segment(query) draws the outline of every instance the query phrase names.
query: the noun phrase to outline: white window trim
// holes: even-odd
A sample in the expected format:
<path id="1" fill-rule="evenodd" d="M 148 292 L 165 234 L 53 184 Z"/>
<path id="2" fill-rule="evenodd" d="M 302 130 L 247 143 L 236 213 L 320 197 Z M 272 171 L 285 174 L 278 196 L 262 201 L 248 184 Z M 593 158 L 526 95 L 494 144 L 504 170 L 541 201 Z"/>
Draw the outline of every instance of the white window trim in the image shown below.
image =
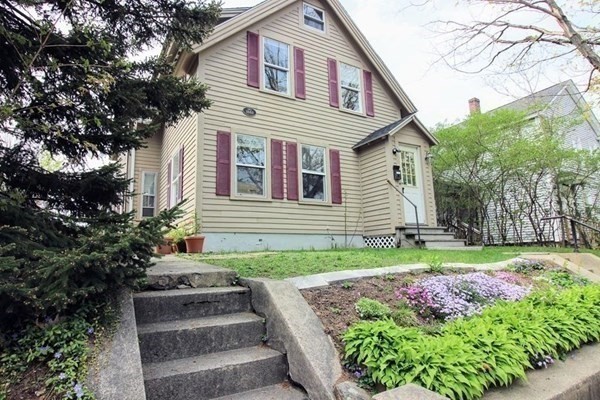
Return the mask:
<path id="1" fill-rule="evenodd" d="M 181 183 L 181 177 L 183 172 L 180 167 L 180 159 L 181 155 L 180 148 L 177 148 L 172 155 L 170 160 L 171 166 L 171 180 L 172 181 L 168 182 L 169 186 L 169 191 L 168 195 L 170 200 L 170 207 L 172 208 L 176 206 L 181 200 L 181 189 L 178 187 Z M 177 167 L 179 171 L 177 175 L 174 174 L 175 159 L 177 159 Z M 177 186 L 177 190 L 175 190 L 174 182 L 179 182 L 179 185 Z"/>
<path id="2" fill-rule="evenodd" d="M 305 2 L 302 3 L 301 22 L 304 27 L 309 29 L 323 34 L 327 32 L 326 14 L 324 10 L 309 3 Z M 320 21 L 308 16 L 304 13 L 304 7 L 305 5 L 310 7 L 318 11 L 322 12 L 323 16 L 323 21 Z M 305 18 L 307 18 L 314 21 L 319 23 L 323 23 L 323 30 L 321 30 L 306 24 L 305 22 Z"/>
<path id="3" fill-rule="evenodd" d="M 270 36 L 262 36 L 262 45 L 260 53 L 261 55 L 261 63 L 262 67 L 261 71 L 262 89 L 270 93 L 287 96 L 291 96 L 292 90 L 292 78 L 291 65 L 293 61 L 292 58 L 292 45 L 283 41 L 269 37 Z M 264 51 L 265 51 L 265 40 L 270 40 L 286 45 L 288 48 L 288 64 L 287 68 L 282 67 L 277 65 L 271 64 L 265 61 Z M 287 72 L 287 91 L 283 92 L 277 91 L 267 87 L 265 77 L 265 69 L 268 67 L 281 71 Z"/>
<path id="4" fill-rule="evenodd" d="M 268 189 L 269 185 L 268 182 L 269 176 L 267 167 L 269 164 L 269 150 L 267 137 L 250 133 L 236 133 L 233 142 L 233 157 L 235 158 L 233 172 L 233 192 L 235 197 L 239 197 L 257 199 L 268 199 Z M 262 166 L 250 164 L 238 163 L 237 158 L 237 153 L 238 145 L 237 140 L 238 136 L 250 136 L 262 139 L 264 144 L 265 160 L 265 165 Z M 240 193 L 238 192 L 238 167 L 261 168 L 263 169 L 263 195 Z"/>
<path id="5" fill-rule="evenodd" d="M 323 145 L 304 143 L 299 143 L 299 152 L 298 159 L 300 160 L 299 177 L 300 182 L 299 187 L 300 192 L 299 194 L 302 202 L 308 202 L 320 204 L 325 204 L 329 203 L 328 195 L 329 197 L 329 176 L 328 147 Z M 323 172 L 321 172 L 304 169 L 302 162 L 302 148 L 306 146 L 322 148 L 324 153 L 323 156 Z M 324 177 L 323 182 L 323 199 L 305 198 L 304 195 L 304 185 L 303 174 L 320 175 Z"/>
<path id="6" fill-rule="evenodd" d="M 154 204 L 153 213 L 152 217 L 156 215 L 156 209 L 158 204 L 157 199 L 158 201 L 158 186 L 157 188 L 158 180 L 158 173 L 154 171 L 141 171 L 141 175 L 142 179 L 141 178 L 140 203 L 140 218 L 148 218 L 143 216 L 143 209 L 148 207 L 144 207 L 144 196 L 153 196 L 154 198 Z M 146 176 L 146 174 L 154 174 L 154 194 L 150 195 L 147 195 L 144 191 Z"/>
<path id="7" fill-rule="evenodd" d="M 363 69 L 354 65 L 341 61 L 338 62 L 339 90 L 339 101 L 341 110 L 362 115 L 364 115 L 364 99 L 363 82 L 362 73 Z M 342 84 L 342 65 L 354 68 L 358 70 L 358 75 L 359 87 L 358 89 L 347 86 Z M 359 109 L 355 110 L 348 108 L 344 106 L 343 97 L 343 89 L 353 91 L 358 93 Z"/>

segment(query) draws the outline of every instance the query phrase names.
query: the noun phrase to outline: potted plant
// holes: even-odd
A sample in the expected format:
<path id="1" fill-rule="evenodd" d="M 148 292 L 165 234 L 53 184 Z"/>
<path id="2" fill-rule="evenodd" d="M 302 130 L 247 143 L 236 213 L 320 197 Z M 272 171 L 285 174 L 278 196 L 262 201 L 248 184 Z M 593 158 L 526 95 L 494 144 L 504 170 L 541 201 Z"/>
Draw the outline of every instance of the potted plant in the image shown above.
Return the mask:
<path id="1" fill-rule="evenodd" d="M 173 239 L 169 236 L 165 236 L 162 243 L 158 244 L 156 247 L 155 251 L 157 254 L 166 255 L 171 254 L 172 252 Z"/>
<path id="2" fill-rule="evenodd" d="M 172 248 L 174 252 L 182 253 L 186 253 L 186 243 L 184 239 L 187 233 L 184 227 L 178 227 L 173 229 L 168 233 L 168 237 L 172 238 Z"/>
<path id="3" fill-rule="evenodd" d="M 201 226 L 196 210 L 194 216 L 192 220 L 188 222 L 188 228 L 187 230 L 188 236 L 185 236 L 184 241 L 185 239 L 186 248 L 188 253 L 202 253 L 204 244 L 205 236 L 201 235 L 200 236 Z"/>

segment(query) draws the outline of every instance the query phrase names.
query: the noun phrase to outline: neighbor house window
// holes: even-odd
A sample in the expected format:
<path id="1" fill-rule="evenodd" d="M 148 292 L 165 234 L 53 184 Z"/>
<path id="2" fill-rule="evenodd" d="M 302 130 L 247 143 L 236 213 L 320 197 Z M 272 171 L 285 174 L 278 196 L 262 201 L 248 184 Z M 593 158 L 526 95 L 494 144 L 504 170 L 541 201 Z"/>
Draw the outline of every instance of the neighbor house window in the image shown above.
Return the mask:
<path id="1" fill-rule="evenodd" d="M 181 175 L 182 175 L 180 158 L 181 154 L 179 150 L 172 156 L 171 162 L 170 187 L 169 198 L 171 207 L 175 206 L 181 199 L 180 197 L 181 191 L 180 187 L 181 183 Z"/>
<path id="2" fill-rule="evenodd" d="M 143 172 L 142 179 L 142 217 L 151 217 L 155 215 L 156 203 L 156 196 L 157 174 L 153 172 Z"/>
<path id="3" fill-rule="evenodd" d="M 265 196 L 266 166 L 266 138 L 242 134 L 238 134 L 236 138 L 236 169 L 235 171 L 236 193 L 240 195 L 248 195 Z"/>
<path id="4" fill-rule="evenodd" d="M 302 177 L 303 199 L 312 199 L 325 201 L 326 197 L 325 160 L 325 149 L 326 148 L 308 145 L 302 145 L 301 155 L 302 159 Z"/>
<path id="5" fill-rule="evenodd" d="M 340 63 L 340 73 L 341 77 L 340 81 L 341 87 L 341 95 L 342 107 L 345 109 L 358 112 L 362 112 L 361 91 L 361 82 L 360 78 L 361 70 L 356 67 L 342 63 Z"/>
<path id="6" fill-rule="evenodd" d="M 324 11 L 313 6 L 305 3 L 303 5 L 303 12 L 304 24 L 309 27 L 316 29 L 323 32 L 325 31 L 325 16 Z"/>
<path id="7" fill-rule="evenodd" d="M 289 94 L 290 82 L 290 45 L 268 38 L 264 38 L 263 44 L 264 84 L 265 89 L 285 94 Z"/>

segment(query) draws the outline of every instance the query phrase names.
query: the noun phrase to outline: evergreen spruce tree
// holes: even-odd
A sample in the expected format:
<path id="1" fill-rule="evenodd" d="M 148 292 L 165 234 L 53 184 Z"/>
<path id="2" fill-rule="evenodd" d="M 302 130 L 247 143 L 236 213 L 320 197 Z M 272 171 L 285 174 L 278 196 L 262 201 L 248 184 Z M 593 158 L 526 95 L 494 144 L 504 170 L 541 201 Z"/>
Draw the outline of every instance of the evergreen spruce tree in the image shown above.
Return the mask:
<path id="1" fill-rule="evenodd" d="M 130 285 L 143 274 L 149 263 L 153 245 L 160 240 L 162 227 L 174 218 L 174 210 L 136 226 L 131 223 L 132 215 L 115 212 L 130 187 L 116 162 L 93 169 L 80 167 L 92 157 L 103 157 L 114 160 L 120 154 L 141 147 L 145 139 L 162 127 L 209 106 L 204 85 L 193 80 L 185 81 L 172 76 L 173 65 L 164 57 L 143 57 L 149 49 L 172 42 L 184 49 L 203 40 L 217 21 L 221 6 L 214 2 L 175 0 L 64 0 L 54 1 L 0 0 L 0 324 L 62 313 L 91 296 L 97 296 L 120 285 Z M 63 169 L 42 168 L 40 154 L 49 154 L 64 161 Z"/>

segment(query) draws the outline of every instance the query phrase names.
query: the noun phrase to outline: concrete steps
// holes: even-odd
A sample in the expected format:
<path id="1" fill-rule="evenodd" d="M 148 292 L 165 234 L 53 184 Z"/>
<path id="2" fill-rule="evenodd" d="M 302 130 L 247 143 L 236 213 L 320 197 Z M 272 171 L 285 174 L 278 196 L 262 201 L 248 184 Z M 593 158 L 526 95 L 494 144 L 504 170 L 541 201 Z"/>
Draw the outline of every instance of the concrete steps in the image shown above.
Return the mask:
<path id="1" fill-rule="evenodd" d="M 427 248 L 443 249 L 448 248 L 462 248 L 466 247 L 465 240 L 454 238 L 454 234 L 450 232 L 446 232 L 446 228 L 442 227 L 422 227 L 418 230 L 413 226 L 401 226 L 396 228 L 397 234 L 400 240 L 400 245 L 406 245 L 412 247 L 417 247 L 421 245 Z"/>
<path id="2" fill-rule="evenodd" d="M 245 392 L 219 398 L 214 400 L 309 400 L 308 396 L 302 391 L 292 386 L 287 382 L 283 384 L 280 384 Z"/>
<path id="3" fill-rule="evenodd" d="M 147 400 L 184 400 L 210 399 L 251 390 L 280 383 L 287 378 L 287 368 L 285 356 L 281 353 L 264 346 L 252 347 L 157 363 L 143 364 L 144 376 Z"/>
<path id="4" fill-rule="evenodd" d="M 222 268 L 201 266 L 205 270 L 207 281 L 203 281 L 203 273 L 192 267 L 186 277 L 186 268 L 180 268 L 171 260 L 155 268 L 155 274 L 162 277 L 162 282 L 194 282 L 194 287 L 185 286 L 181 289 L 142 292 L 133 296 L 146 394 L 147 400 L 190 400 L 224 398 L 231 399 L 304 399 L 304 392 L 285 383 L 288 375 L 287 359 L 285 355 L 262 344 L 266 334 L 265 320 L 252 312 L 250 288 L 231 286 L 231 274 Z M 216 280 L 224 277 L 221 287 L 210 287 Z"/>

